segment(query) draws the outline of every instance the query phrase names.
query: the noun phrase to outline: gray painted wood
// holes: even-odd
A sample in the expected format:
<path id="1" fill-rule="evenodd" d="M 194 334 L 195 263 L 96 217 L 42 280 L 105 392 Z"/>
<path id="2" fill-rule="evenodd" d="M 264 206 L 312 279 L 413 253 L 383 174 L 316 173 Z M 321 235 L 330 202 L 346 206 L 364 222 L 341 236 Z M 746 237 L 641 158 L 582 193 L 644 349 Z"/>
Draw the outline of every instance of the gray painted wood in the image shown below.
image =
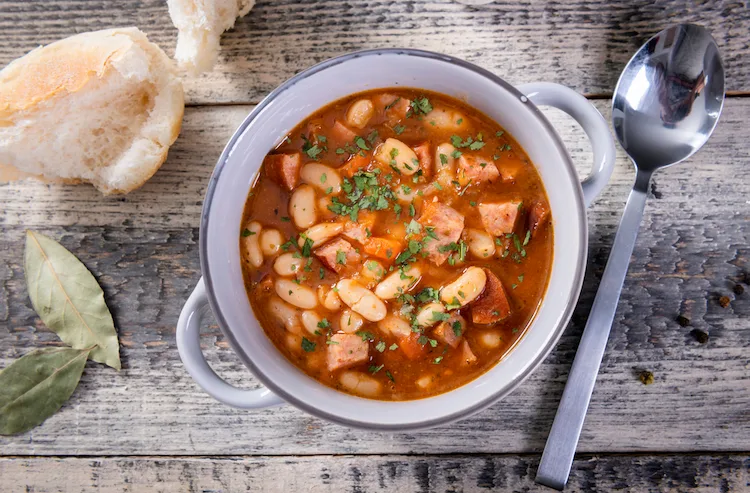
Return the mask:
<path id="1" fill-rule="evenodd" d="M 555 1 L 529 0 L 498 0 L 485 6 L 471 7 L 449 0 L 392 1 L 388 0 L 303 0 L 259 0 L 252 12 L 223 37 L 223 51 L 215 71 L 185 82 L 192 103 L 257 102 L 283 80 L 322 60 L 351 51 L 379 47 L 410 47 L 442 52 L 472 61 L 515 83 L 549 81 L 563 83 L 585 93 L 610 94 L 620 71 L 631 55 L 646 39 L 670 24 L 693 21 L 710 28 L 720 45 L 727 70 L 729 91 L 749 91 L 748 28 L 750 13 L 746 1 L 722 0 L 695 2 L 677 0 L 614 2 L 590 0 Z M 52 1 L 4 0 L 0 6 L 0 67 L 33 48 L 79 32 L 129 25 L 137 25 L 172 56 L 177 34 L 169 18 L 165 0 L 58 0 Z"/>
<path id="2" fill-rule="evenodd" d="M 102 283 L 122 339 L 122 372 L 89 363 L 81 385 L 61 411 L 35 430 L 16 437 L 0 437 L 0 452 L 6 455 L 101 455 L 386 454 L 539 453 L 542 448 L 634 173 L 621 153 L 611 184 L 590 210 L 590 263 L 581 298 L 571 323 L 556 349 L 532 377 L 504 401 L 460 423 L 418 433 L 388 435 L 350 430 L 318 420 L 290 407 L 252 412 L 235 410 L 215 402 L 193 383 L 180 363 L 175 346 L 174 328 L 180 308 L 199 277 L 197 223 L 207 180 L 224 143 L 251 107 L 192 107 L 186 112 L 185 127 L 165 166 L 143 188 L 124 197 L 103 198 L 90 187 L 19 183 L 0 186 L 0 362 L 2 366 L 33 348 L 60 344 L 35 316 L 26 295 L 22 269 L 23 229 L 34 228 L 57 238 L 81 258 Z M 750 99 L 729 99 L 715 135 L 704 150 L 688 162 L 657 175 L 612 333 L 579 448 L 580 452 L 741 452 L 750 450 L 750 367 L 748 363 L 750 292 L 734 297 L 730 289 L 748 270 L 748 150 L 746 124 Z M 256 382 L 231 351 L 216 325 L 207 328 L 203 340 L 211 364 L 230 381 L 252 388 Z M 590 153 L 581 131 L 557 113 L 549 113 L 582 171 L 587 168 Z M 637 373 L 644 368 L 655 372 L 656 382 L 648 387 L 638 382 Z M 709 332 L 710 342 L 701 346 L 689 333 L 695 327 Z M 692 325 L 684 329 L 673 321 L 680 312 L 690 317 Z M 734 298 L 728 308 L 721 308 L 715 300 L 720 293 Z M 609 101 L 595 101 L 607 117 Z"/>
<path id="3" fill-rule="evenodd" d="M 443 456 L 421 457 L 396 455 L 387 457 L 366 456 L 180 458 L 130 458 L 40 459 L 18 458 L 0 459 L 0 474 L 5 491 L 27 491 L 36 493 L 139 492 L 202 492 L 227 493 L 241 491 L 271 493 L 303 492 L 316 493 L 343 491 L 365 493 L 373 492 L 426 493 L 449 492 L 454 493 L 486 491 L 543 492 L 552 491 L 533 482 L 539 458 L 526 456 Z M 566 492 L 648 491 L 681 493 L 687 491 L 711 493 L 747 491 L 750 486 L 750 458 L 746 455 L 665 455 L 661 456 L 581 456 L 575 461 Z"/>

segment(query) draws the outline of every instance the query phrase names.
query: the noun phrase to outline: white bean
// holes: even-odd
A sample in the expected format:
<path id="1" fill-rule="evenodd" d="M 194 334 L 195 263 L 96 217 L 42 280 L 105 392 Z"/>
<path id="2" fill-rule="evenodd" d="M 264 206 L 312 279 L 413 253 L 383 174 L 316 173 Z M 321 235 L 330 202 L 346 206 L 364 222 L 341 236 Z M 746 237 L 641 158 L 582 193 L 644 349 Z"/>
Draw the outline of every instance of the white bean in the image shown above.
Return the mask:
<path id="1" fill-rule="evenodd" d="M 304 309 L 311 309 L 317 307 L 317 299 L 314 291 L 310 288 L 303 285 L 299 285 L 292 280 L 284 279 L 277 279 L 275 282 L 275 290 L 280 298 L 294 306 Z"/>
<path id="2" fill-rule="evenodd" d="M 500 347 L 502 340 L 501 336 L 499 332 L 494 330 L 487 330 L 480 333 L 477 338 L 480 344 L 486 348 L 491 349 L 495 349 Z"/>
<path id="3" fill-rule="evenodd" d="M 295 258 L 293 253 L 285 253 L 277 257 L 273 265 L 274 271 L 281 276 L 293 276 L 300 271 L 304 262 L 303 258 Z"/>
<path id="4" fill-rule="evenodd" d="M 417 196 L 418 189 L 409 185 L 404 184 L 393 187 L 393 191 L 397 199 L 401 202 L 406 203 L 412 203 Z"/>
<path id="5" fill-rule="evenodd" d="M 276 254 L 280 249 L 280 247 L 284 242 L 281 232 L 275 229 L 266 229 L 261 232 L 259 241 L 261 250 L 265 256 L 271 256 Z"/>
<path id="6" fill-rule="evenodd" d="M 323 285 L 319 285 L 317 292 L 318 298 L 321 304 L 325 309 L 332 311 L 338 311 L 341 307 L 341 301 L 337 293 L 329 286 Z"/>
<path id="7" fill-rule="evenodd" d="M 420 388 L 425 389 L 432 385 L 433 380 L 433 376 L 429 375 L 424 375 L 416 380 L 415 382 Z"/>
<path id="8" fill-rule="evenodd" d="M 252 266 L 257 268 L 261 266 L 263 262 L 263 254 L 260 246 L 259 237 L 261 233 L 262 227 L 258 222 L 253 221 L 246 228 L 250 234 L 244 238 L 244 243 L 248 258 Z"/>
<path id="9" fill-rule="evenodd" d="M 369 99 L 361 99 L 356 101 L 349 107 L 349 111 L 346 112 L 346 123 L 356 128 L 365 128 L 370 119 L 375 112 L 375 107 Z"/>
<path id="10" fill-rule="evenodd" d="M 464 229 L 464 234 L 470 253 L 479 258 L 483 259 L 493 256 L 496 250 L 494 239 L 493 237 L 482 230 L 470 228 Z"/>
<path id="11" fill-rule="evenodd" d="M 319 246 L 343 231 L 343 223 L 320 223 L 308 229 L 300 235 L 298 242 L 299 246 L 303 247 L 307 238 L 308 238 L 313 242 L 312 247 L 316 247 Z"/>
<path id="12" fill-rule="evenodd" d="M 455 169 L 456 167 L 454 153 L 456 150 L 454 146 L 449 143 L 444 143 L 436 146 L 435 156 L 436 170 L 437 168 L 436 179 L 444 189 L 453 190 L 453 185 L 451 182 L 455 179 Z"/>
<path id="13" fill-rule="evenodd" d="M 294 352 L 299 352 L 301 348 L 301 342 L 302 340 L 299 334 L 288 333 L 290 334 L 286 334 L 286 343 L 289 349 Z"/>
<path id="14" fill-rule="evenodd" d="M 419 282 L 421 274 L 421 270 L 417 266 L 413 266 L 403 271 L 400 268 L 388 276 L 377 285 L 374 292 L 381 299 L 386 300 L 395 298 L 399 295 L 407 292 Z"/>
<path id="15" fill-rule="evenodd" d="M 484 289 L 486 282 L 486 273 L 480 268 L 471 266 L 457 279 L 440 290 L 440 299 L 447 304 L 455 304 L 457 301 L 460 306 L 464 306 L 478 297 Z"/>
<path id="16" fill-rule="evenodd" d="M 341 330 L 347 333 L 352 333 L 356 332 L 361 329 L 364 323 L 364 319 L 357 313 L 351 310 L 344 310 L 341 315 L 339 323 L 340 329 Z"/>
<path id="17" fill-rule="evenodd" d="M 317 206 L 317 215 L 323 219 L 329 219 L 335 217 L 336 214 L 328 208 L 332 203 L 331 197 L 325 196 L 318 199 Z"/>
<path id="18" fill-rule="evenodd" d="M 272 296 L 267 305 L 270 314 L 290 332 L 297 334 L 301 333 L 299 314 L 297 309 L 275 296 Z"/>
<path id="19" fill-rule="evenodd" d="M 339 380 L 343 387 L 355 394 L 368 397 L 374 396 L 380 393 L 381 389 L 381 384 L 376 380 L 368 376 L 361 372 L 353 371 L 346 371 L 341 373 Z"/>
<path id="20" fill-rule="evenodd" d="M 366 319 L 372 322 L 376 322 L 385 318 L 387 311 L 385 304 L 372 292 L 351 279 L 344 279 L 337 282 L 338 294 L 342 301 L 353 310 L 361 315 Z"/>
<path id="21" fill-rule="evenodd" d="M 316 311 L 312 310 L 306 310 L 301 313 L 300 319 L 301 318 L 302 325 L 309 334 L 316 335 L 315 332 L 319 330 L 318 324 L 321 322 L 322 318 Z"/>
<path id="22" fill-rule="evenodd" d="M 442 143 L 437 146 L 435 152 L 435 158 L 436 168 L 438 171 L 447 170 L 454 172 L 455 168 L 455 162 L 456 160 L 454 156 L 455 148 L 451 143 Z"/>
<path id="23" fill-rule="evenodd" d="M 399 339 L 409 337 L 412 332 L 411 325 L 404 319 L 395 315 L 389 315 L 378 323 L 378 329 L 386 334 L 390 334 Z"/>
<path id="24" fill-rule="evenodd" d="M 349 108 L 346 115 L 346 120 L 349 125 L 360 129 L 364 128 L 374 114 L 374 104 L 368 99 L 362 99 L 354 102 Z"/>
<path id="25" fill-rule="evenodd" d="M 376 260 L 366 260 L 361 270 L 361 274 L 364 278 L 369 279 L 374 281 L 378 281 L 383 278 L 385 272 L 385 268 L 381 263 Z"/>
<path id="26" fill-rule="evenodd" d="M 302 181 L 311 185 L 319 189 L 324 193 L 337 193 L 341 191 L 341 178 L 338 172 L 334 169 L 319 163 L 309 163 L 300 169 L 300 177 Z"/>
<path id="27" fill-rule="evenodd" d="M 297 187 L 291 195 L 288 207 L 290 215 L 295 225 L 301 229 L 308 228 L 316 222 L 317 218 L 315 204 L 315 191 L 311 186 L 303 184 Z"/>
<path id="28" fill-rule="evenodd" d="M 462 113 L 456 110 L 445 108 L 436 107 L 425 116 L 423 121 L 425 125 L 433 131 L 436 130 L 458 132 L 467 128 L 466 119 Z"/>
<path id="29" fill-rule="evenodd" d="M 422 328 L 431 327 L 439 321 L 439 314 L 445 314 L 446 310 L 444 305 L 438 302 L 434 302 L 426 305 L 420 310 L 416 316 L 417 324 Z M 438 314 L 436 318 L 436 314 Z"/>
<path id="30" fill-rule="evenodd" d="M 415 152 L 411 148 L 401 141 L 393 138 L 389 138 L 377 149 L 374 158 L 386 166 L 395 166 L 401 174 L 408 176 L 412 175 L 419 170 L 419 162 Z"/>

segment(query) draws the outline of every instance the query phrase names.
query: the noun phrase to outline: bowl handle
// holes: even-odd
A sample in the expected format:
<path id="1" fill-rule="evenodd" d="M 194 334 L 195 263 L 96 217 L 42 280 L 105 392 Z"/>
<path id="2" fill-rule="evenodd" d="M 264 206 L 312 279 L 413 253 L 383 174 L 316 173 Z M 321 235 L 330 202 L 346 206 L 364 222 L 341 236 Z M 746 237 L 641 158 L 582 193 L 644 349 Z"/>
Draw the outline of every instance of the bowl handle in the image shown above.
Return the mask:
<path id="1" fill-rule="evenodd" d="M 536 105 L 547 105 L 558 109 L 570 115 L 583 129 L 591 144 L 593 152 L 593 165 L 589 176 L 581 182 L 585 204 L 588 207 L 608 182 L 614 168 L 616 151 L 613 138 L 606 121 L 595 107 L 582 95 L 565 86 L 553 83 L 542 82 L 525 84 L 518 86 L 518 90 L 524 94 Z"/>
<path id="2" fill-rule="evenodd" d="M 283 400 L 264 387 L 253 390 L 242 390 L 228 384 L 213 371 L 206 361 L 200 347 L 200 327 L 203 315 L 208 307 L 208 302 L 204 282 L 201 278 L 185 304 L 180 314 L 176 331 L 177 344 L 180 357 L 188 372 L 195 381 L 201 387 L 209 394 L 221 402 L 234 407 L 246 409 L 258 409 L 284 404 Z"/>

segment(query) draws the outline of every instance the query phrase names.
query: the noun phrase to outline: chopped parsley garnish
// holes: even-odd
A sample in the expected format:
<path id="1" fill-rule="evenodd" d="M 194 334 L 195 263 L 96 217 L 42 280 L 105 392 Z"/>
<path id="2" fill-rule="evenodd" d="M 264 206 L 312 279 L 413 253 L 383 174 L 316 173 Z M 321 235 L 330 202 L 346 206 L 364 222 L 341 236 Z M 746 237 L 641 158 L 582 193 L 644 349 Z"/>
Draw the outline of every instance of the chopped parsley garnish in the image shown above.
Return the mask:
<path id="1" fill-rule="evenodd" d="M 350 217 L 356 223 L 359 210 L 365 209 L 374 210 L 383 210 L 389 206 L 389 201 L 395 201 L 395 196 L 390 187 L 379 184 L 378 177 L 380 170 L 376 169 L 372 171 L 358 171 L 351 179 L 345 178 L 342 182 L 342 189 L 345 194 L 345 201 L 337 197 L 333 197 L 328 209 L 337 214 Z"/>
<path id="2" fill-rule="evenodd" d="M 374 145 L 375 141 L 377 140 L 379 135 L 377 130 L 373 130 L 367 137 L 367 141 L 372 145 Z"/>
<path id="3" fill-rule="evenodd" d="M 306 352 L 310 352 L 314 351 L 316 347 L 316 343 L 313 342 L 304 337 L 303 337 L 301 342 L 301 346 L 304 351 Z"/>
<path id="4" fill-rule="evenodd" d="M 337 264 L 346 265 L 346 254 L 345 252 L 341 250 L 337 250 L 335 260 Z"/>
<path id="5" fill-rule="evenodd" d="M 439 301 L 439 291 L 436 289 L 428 286 L 424 288 L 419 292 L 415 296 L 417 302 L 423 303 L 428 302 L 435 301 L 435 302 Z"/>
<path id="6" fill-rule="evenodd" d="M 418 97 L 411 101 L 410 109 L 407 113 L 407 116 L 416 115 L 426 115 L 431 112 L 433 108 L 429 100 L 426 96 Z"/>
<path id="7" fill-rule="evenodd" d="M 397 97 L 394 101 L 385 106 L 385 111 L 387 111 L 389 110 L 396 104 L 401 100 L 401 97 Z"/>
<path id="8" fill-rule="evenodd" d="M 460 337 L 462 333 L 462 327 L 460 321 L 459 322 L 458 320 L 453 322 L 452 327 L 453 332 L 456 337 Z"/>
<path id="9" fill-rule="evenodd" d="M 440 357 L 435 358 L 433 362 L 434 364 L 438 364 L 443 360 L 443 356 L 438 356 Z"/>
<path id="10" fill-rule="evenodd" d="M 384 364 L 379 365 L 381 366 L 375 366 L 373 365 L 369 366 L 368 371 L 374 375 L 382 369 L 384 368 Z"/>
<path id="11" fill-rule="evenodd" d="M 248 229 L 244 229 L 242 232 L 242 237 L 247 237 L 252 235 L 256 235 L 256 232 L 251 231 Z"/>
<path id="12" fill-rule="evenodd" d="M 472 150 L 478 150 L 482 148 L 485 144 L 484 142 L 476 141 L 469 145 L 469 149 Z"/>
<path id="13" fill-rule="evenodd" d="M 290 218 L 286 216 L 282 216 L 280 219 L 282 220 L 280 221 L 286 222 L 290 222 L 291 220 Z"/>
<path id="14" fill-rule="evenodd" d="M 370 332 L 366 331 L 357 331 L 356 334 L 357 335 L 361 337 L 363 341 L 373 341 L 375 336 Z"/>
<path id="15" fill-rule="evenodd" d="M 434 321 L 444 321 L 449 320 L 450 316 L 449 314 L 436 311 L 432 311 L 432 316 L 431 320 Z"/>
<path id="16" fill-rule="evenodd" d="M 317 323 L 317 327 L 322 328 L 326 328 L 330 327 L 330 322 L 326 319 L 328 318 L 324 318 Z"/>
<path id="17" fill-rule="evenodd" d="M 388 349 L 392 351 L 398 349 L 398 344 L 394 343 L 390 345 Z"/>
<path id="18" fill-rule="evenodd" d="M 398 135 L 400 135 L 405 131 L 406 127 L 400 124 L 397 125 L 393 127 L 394 132 Z"/>
<path id="19" fill-rule="evenodd" d="M 367 142 L 362 137 L 358 136 L 354 139 L 355 144 L 361 149 L 364 150 L 370 150 L 370 147 L 368 147 Z"/>
<path id="20" fill-rule="evenodd" d="M 531 232 L 532 231 L 528 230 L 522 244 L 524 246 L 526 246 L 529 242 L 531 238 Z"/>
<path id="21" fill-rule="evenodd" d="M 375 349 L 381 353 L 385 351 L 386 347 L 386 343 L 382 341 L 381 341 L 376 344 Z"/>
<path id="22" fill-rule="evenodd" d="M 319 147 L 317 143 L 313 145 L 308 138 L 304 134 L 302 135 L 303 143 L 302 149 L 307 155 L 307 156 L 314 160 L 317 160 L 320 154 L 324 152 L 327 149 L 324 147 Z M 325 142 L 325 138 L 318 137 L 317 139 L 321 142 Z"/>
<path id="23" fill-rule="evenodd" d="M 448 162 L 448 158 L 445 154 L 441 153 L 440 153 L 439 157 L 442 165 L 446 165 Z"/>
<path id="24" fill-rule="evenodd" d="M 311 250 L 313 245 L 313 241 L 310 238 L 306 237 L 302 248 L 302 252 L 301 252 L 303 257 L 310 257 L 311 255 Z"/>
<path id="25" fill-rule="evenodd" d="M 395 380 L 393 376 L 390 372 L 391 371 L 386 370 L 385 373 L 386 377 L 392 382 L 395 383 Z"/>
<path id="26" fill-rule="evenodd" d="M 412 219 L 406 226 L 406 232 L 407 236 L 412 235 L 418 234 L 420 233 L 422 228 L 421 224 L 416 221 L 417 220 Z"/>

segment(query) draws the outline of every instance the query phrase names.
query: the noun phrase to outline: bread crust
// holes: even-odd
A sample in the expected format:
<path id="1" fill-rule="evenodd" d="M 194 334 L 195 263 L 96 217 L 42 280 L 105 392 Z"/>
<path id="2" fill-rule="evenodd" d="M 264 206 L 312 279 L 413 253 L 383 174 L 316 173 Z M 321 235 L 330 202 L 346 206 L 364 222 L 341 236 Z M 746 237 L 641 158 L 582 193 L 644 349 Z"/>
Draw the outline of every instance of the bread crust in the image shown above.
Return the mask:
<path id="1" fill-rule="evenodd" d="M 156 172 L 166 159 L 168 150 L 179 134 L 184 111 L 184 97 L 182 85 L 173 62 L 158 46 L 148 41 L 146 35 L 135 27 L 104 30 L 79 34 L 36 49 L 11 63 L 0 72 L 0 165 L 16 168 L 22 173 L 56 181 L 91 183 L 104 194 L 129 192 L 141 186 Z M 86 128 L 86 119 L 94 121 L 106 118 L 101 112 L 121 110 L 124 105 L 128 109 L 121 114 L 113 114 L 114 123 L 127 127 L 129 133 L 124 133 L 112 128 Z M 123 99 L 101 109 L 86 107 L 95 90 L 107 92 Z M 93 150 L 80 148 L 81 162 L 55 163 L 55 156 L 77 155 L 71 148 L 70 142 L 88 143 Z M 97 132 L 121 135 L 120 149 L 107 145 L 108 134 L 97 141 Z M 134 91 L 150 104 L 127 100 Z M 64 132 L 69 141 L 60 140 L 58 155 L 55 138 Z M 40 135 L 50 136 L 35 147 L 31 142 Z M 55 114 L 82 107 L 82 114 Z M 74 119 L 76 125 L 65 125 Z"/>

